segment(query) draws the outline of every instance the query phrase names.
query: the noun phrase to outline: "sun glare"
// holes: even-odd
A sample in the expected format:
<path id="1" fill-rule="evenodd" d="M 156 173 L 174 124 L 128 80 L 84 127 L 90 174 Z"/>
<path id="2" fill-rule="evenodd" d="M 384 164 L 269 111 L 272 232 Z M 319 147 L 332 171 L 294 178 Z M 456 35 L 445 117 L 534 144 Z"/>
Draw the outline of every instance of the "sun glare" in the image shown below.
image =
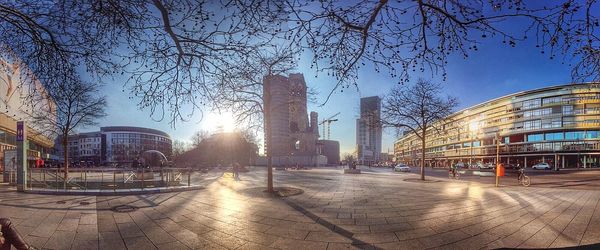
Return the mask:
<path id="1" fill-rule="evenodd" d="M 207 120 L 208 124 L 213 130 L 225 132 L 233 132 L 236 128 L 235 119 L 232 113 L 230 112 L 224 112 L 220 113 L 212 113 L 208 116 Z"/>

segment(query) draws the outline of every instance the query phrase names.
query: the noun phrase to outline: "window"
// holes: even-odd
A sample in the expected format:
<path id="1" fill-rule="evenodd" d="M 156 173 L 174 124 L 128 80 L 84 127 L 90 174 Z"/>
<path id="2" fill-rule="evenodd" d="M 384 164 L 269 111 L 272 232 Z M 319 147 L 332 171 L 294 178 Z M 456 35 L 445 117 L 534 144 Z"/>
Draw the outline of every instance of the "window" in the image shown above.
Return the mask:
<path id="1" fill-rule="evenodd" d="M 562 120 L 563 126 L 568 126 L 573 125 L 575 124 L 575 120 L 574 117 L 563 117 Z"/>
<path id="2" fill-rule="evenodd" d="M 544 105 L 555 103 L 561 103 L 562 101 L 562 97 L 558 97 L 558 96 L 556 97 L 550 97 L 542 99 L 543 106 Z"/>
<path id="3" fill-rule="evenodd" d="M 551 119 L 546 119 L 542 120 L 542 128 L 557 128 L 561 127 L 561 122 L 560 118 L 555 118 Z"/>
<path id="4" fill-rule="evenodd" d="M 563 133 L 548 133 L 546 134 L 545 135 L 545 139 L 548 140 L 563 140 L 564 138 Z"/>
<path id="5" fill-rule="evenodd" d="M 542 116 L 549 115 L 552 113 L 552 109 L 550 108 L 546 108 L 542 109 L 532 110 L 526 111 L 522 114 L 525 118 L 529 117 Z"/>
<path id="6" fill-rule="evenodd" d="M 584 132 L 580 131 L 576 131 L 578 132 L 566 132 L 565 135 L 565 139 L 570 140 L 575 140 L 584 139 Z"/>
<path id="7" fill-rule="evenodd" d="M 567 106 L 562 106 L 562 109 L 563 115 L 572 115 L 573 113 L 573 106 L 571 105 L 565 105 Z"/>
<path id="8" fill-rule="evenodd" d="M 532 134 L 527 136 L 527 140 L 528 142 L 543 141 L 543 134 Z"/>
<path id="9" fill-rule="evenodd" d="M 598 131 L 587 131 L 586 134 L 586 139 L 595 139 L 600 138 L 600 136 L 599 138 L 600 132 Z"/>
<path id="10" fill-rule="evenodd" d="M 524 109 L 528 109 L 540 107 L 541 103 L 540 99 L 539 98 L 535 98 L 537 99 L 527 100 L 523 102 L 523 107 Z"/>
<path id="11" fill-rule="evenodd" d="M 541 127 L 541 120 L 533 120 L 531 121 L 525 121 L 524 124 L 524 128 L 525 130 L 529 130 L 540 129 Z"/>

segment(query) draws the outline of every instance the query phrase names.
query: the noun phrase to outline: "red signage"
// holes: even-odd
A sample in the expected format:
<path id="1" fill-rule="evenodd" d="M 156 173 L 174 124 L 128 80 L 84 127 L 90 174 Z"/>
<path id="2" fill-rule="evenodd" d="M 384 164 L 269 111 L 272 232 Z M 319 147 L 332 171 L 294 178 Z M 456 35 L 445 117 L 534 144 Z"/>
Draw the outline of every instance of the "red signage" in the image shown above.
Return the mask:
<path id="1" fill-rule="evenodd" d="M 17 130 L 16 141 L 24 141 L 24 122 L 22 121 L 18 121 L 17 124 Z"/>

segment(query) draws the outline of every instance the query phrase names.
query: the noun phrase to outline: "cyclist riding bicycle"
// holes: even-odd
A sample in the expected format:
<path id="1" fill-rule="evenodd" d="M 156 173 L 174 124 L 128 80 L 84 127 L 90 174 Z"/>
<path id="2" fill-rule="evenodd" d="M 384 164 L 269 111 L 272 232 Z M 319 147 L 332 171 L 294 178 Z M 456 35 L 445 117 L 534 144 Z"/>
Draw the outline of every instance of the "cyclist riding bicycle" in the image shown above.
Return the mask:
<path id="1" fill-rule="evenodd" d="M 522 168 L 518 166 L 519 170 L 518 168 L 518 176 L 517 176 L 519 181 L 523 178 L 525 170 L 524 166 L 523 168 Z"/>
<path id="2" fill-rule="evenodd" d="M 457 169 L 458 165 L 457 167 L 457 164 L 452 165 L 450 166 L 450 170 L 449 170 L 453 177 L 456 177 Z"/>

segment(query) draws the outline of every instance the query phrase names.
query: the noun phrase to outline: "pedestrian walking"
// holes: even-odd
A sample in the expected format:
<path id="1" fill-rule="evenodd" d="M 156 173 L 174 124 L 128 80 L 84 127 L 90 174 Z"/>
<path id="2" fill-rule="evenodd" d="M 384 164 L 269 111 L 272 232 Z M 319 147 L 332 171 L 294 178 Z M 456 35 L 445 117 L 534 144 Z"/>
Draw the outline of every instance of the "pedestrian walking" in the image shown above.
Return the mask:
<path id="1" fill-rule="evenodd" d="M 240 164 L 236 162 L 233 166 L 233 172 L 234 178 L 235 180 L 239 180 L 239 176 Z"/>

